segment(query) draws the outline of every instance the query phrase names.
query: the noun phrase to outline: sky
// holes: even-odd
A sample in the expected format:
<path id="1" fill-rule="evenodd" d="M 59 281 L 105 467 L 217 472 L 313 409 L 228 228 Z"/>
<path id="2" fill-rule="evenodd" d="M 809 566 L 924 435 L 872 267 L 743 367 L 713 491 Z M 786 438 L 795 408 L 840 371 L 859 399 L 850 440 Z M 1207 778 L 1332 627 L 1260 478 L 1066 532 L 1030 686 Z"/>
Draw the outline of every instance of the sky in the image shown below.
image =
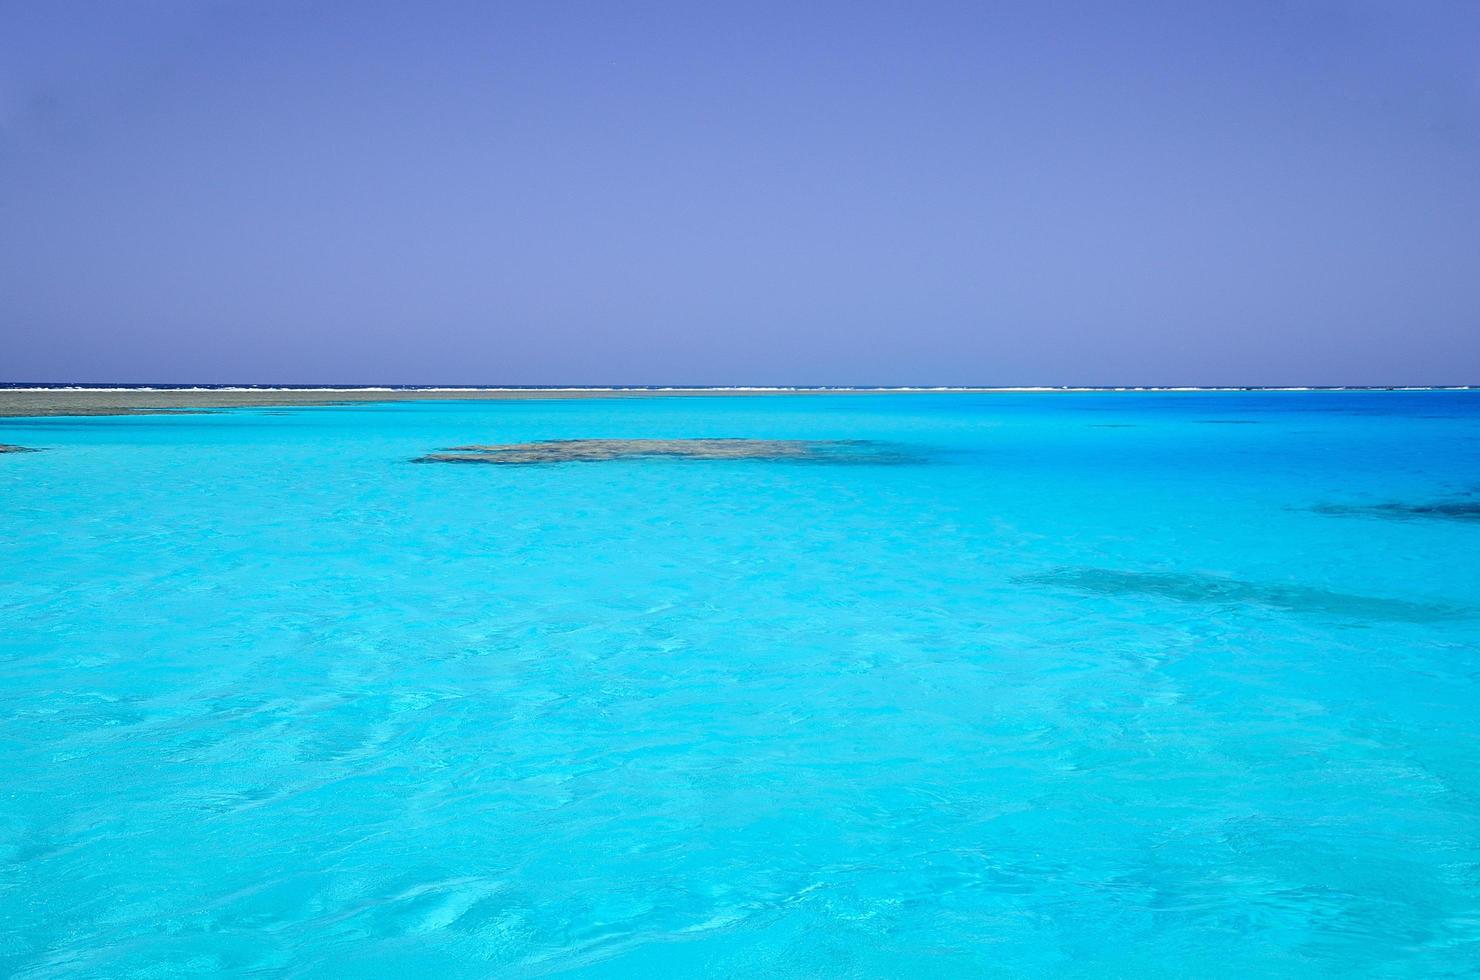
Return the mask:
<path id="1" fill-rule="evenodd" d="M 1118 385 L 1480 384 L 1480 5 L 1467 0 L 1160 2 L 637 3 L 265 0 L 0 0 L 0 381 L 173 383 Z"/>

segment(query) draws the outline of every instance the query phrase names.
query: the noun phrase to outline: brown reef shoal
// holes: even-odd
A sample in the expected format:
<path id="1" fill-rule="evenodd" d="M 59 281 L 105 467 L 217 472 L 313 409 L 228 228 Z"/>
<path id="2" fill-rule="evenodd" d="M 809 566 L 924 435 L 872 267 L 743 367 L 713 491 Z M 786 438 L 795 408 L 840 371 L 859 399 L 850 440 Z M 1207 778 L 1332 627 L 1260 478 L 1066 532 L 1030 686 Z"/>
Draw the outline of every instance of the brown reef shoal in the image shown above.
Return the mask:
<path id="1" fill-rule="evenodd" d="M 844 463 L 905 461 L 907 457 L 896 449 L 868 441 L 848 440 L 778 440 L 735 438 L 690 438 L 686 439 L 584 439 L 550 440 L 521 443 L 460 446 L 421 457 L 415 462 L 476 463 L 510 465 L 573 462 L 596 462 L 628 459 L 661 458 L 704 460 L 749 460 Z"/>
<path id="2" fill-rule="evenodd" d="M 200 390 L 94 389 L 37 389 L 0 389 L 0 417 L 110 416 L 191 413 L 230 408 L 288 408 L 410 401 L 499 401 L 672 398 L 679 397 L 762 397 L 832 393 L 865 395 L 868 391 L 835 391 L 819 389 L 751 390 L 717 389 L 219 389 Z"/>

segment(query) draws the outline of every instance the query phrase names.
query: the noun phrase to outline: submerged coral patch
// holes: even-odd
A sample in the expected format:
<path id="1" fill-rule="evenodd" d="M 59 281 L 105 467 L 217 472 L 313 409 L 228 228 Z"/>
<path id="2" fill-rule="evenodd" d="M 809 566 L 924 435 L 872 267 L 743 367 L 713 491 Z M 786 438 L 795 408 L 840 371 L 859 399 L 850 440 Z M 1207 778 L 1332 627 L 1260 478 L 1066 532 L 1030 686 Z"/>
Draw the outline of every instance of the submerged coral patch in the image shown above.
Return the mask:
<path id="1" fill-rule="evenodd" d="M 1345 593 L 1309 586 L 1251 582 L 1204 574 L 1139 572 L 1097 568 L 1067 568 L 1016 578 L 1017 583 L 1058 588 L 1091 596 L 1107 597 L 1152 598 L 1187 603 L 1262 606 L 1300 614 L 1332 615 L 1355 620 L 1378 620 L 1404 622 L 1430 622 L 1466 617 L 1469 611 L 1448 605 Z"/>
<path id="2" fill-rule="evenodd" d="M 702 460 L 749 460 L 828 463 L 892 463 L 915 461 L 913 455 L 886 444 L 863 440 L 777 440 L 734 438 L 693 438 L 689 439 L 581 439 L 547 440 L 521 443 L 461 446 L 420 457 L 416 462 L 480 463 L 514 465 L 572 462 L 597 462 L 633 459 L 664 458 Z"/>
<path id="3" fill-rule="evenodd" d="M 1326 504 L 1312 508 L 1318 513 L 1336 516 L 1368 516 L 1402 520 L 1417 519 L 1428 519 L 1467 522 L 1480 522 L 1480 499 L 1416 503 L 1392 502 L 1373 505 L 1352 505 Z"/>

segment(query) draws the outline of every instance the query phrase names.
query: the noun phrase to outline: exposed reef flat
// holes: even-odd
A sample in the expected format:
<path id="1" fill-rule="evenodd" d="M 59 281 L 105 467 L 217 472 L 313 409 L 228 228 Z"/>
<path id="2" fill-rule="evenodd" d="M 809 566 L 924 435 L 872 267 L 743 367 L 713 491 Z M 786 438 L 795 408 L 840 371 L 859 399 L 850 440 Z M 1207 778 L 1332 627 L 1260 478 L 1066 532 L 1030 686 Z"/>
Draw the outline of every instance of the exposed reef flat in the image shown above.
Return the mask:
<path id="1" fill-rule="evenodd" d="M 39 451 L 31 448 L 13 445 L 4 444 L 0 444 L 0 454 L 15 453 L 25 453 Z"/>
<path id="2" fill-rule="evenodd" d="M 1138 572 L 1086 567 L 1061 569 L 1013 579 L 1020 584 L 1057 588 L 1091 596 L 1159 599 L 1185 603 L 1261 606 L 1298 614 L 1331 615 L 1349 619 L 1423 623 L 1469 617 L 1472 611 L 1452 606 L 1392 598 L 1343 593 L 1310 586 L 1250 582 L 1203 574 Z"/>
<path id="3" fill-rule="evenodd" d="M 269 408 L 322 406 L 343 404 L 439 400 L 477 401 L 664 398 L 671 397 L 755 397 L 779 395 L 846 394 L 879 394 L 883 391 L 864 389 L 730 389 L 696 388 L 635 389 L 585 388 L 451 389 L 284 388 L 280 389 L 35 389 L 0 389 L 0 417 L 105 416 L 189 413 L 228 408 Z M 889 393 L 910 394 L 914 390 L 894 390 Z M 953 389 L 964 393 L 976 389 Z"/>
<path id="4" fill-rule="evenodd" d="M 1335 516 L 1357 516 L 1376 517 L 1400 520 L 1421 520 L 1426 519 L 1480 523 L 1480 499 L 1415 503 L 1393 502 L 1371 505 L 1348 505 L 1332 504 L 1320 505 L 1314 508 L 1315 512 Z"/>
<path id="5" fill-rule="evenodd" d="M 832 463 L 891 463 L 913 461 L 914 457 L 896 447 L 869 441 L 845 440 L 777 440 L 734 438 L 690 438 L 686 439 L 584 439 L 550 440 L 520 443 L 460 446 L 423 456 L 414 461 L 429 463 L 471 463 L 521 465 L 573 462 L 598 462 L 631 459 L 662 458 L 701 460 L 751 460 Z"/>

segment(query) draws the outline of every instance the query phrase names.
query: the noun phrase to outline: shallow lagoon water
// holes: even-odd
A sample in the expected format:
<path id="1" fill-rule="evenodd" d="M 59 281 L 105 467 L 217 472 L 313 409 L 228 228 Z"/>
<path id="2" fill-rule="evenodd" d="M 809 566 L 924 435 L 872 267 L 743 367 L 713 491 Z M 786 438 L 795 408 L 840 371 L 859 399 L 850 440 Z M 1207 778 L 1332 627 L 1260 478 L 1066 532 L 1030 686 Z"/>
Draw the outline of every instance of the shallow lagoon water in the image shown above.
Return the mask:
<path id="1" fill-rule="evenodd" d="M 1480 523 L 1455 517 L 1480 498 L 1480 392 L 872 395 L 372 404 L 157 417 L 0 419 L 0 442 L 44 450 L 0 457 L 0 973 L 22 977 L 241 974 L 303 976 L 507 976 L 1440 975 L 1480 970 Z M 860 440 L 909 450 L 875 465 L 649 458 L 532 466 L 426 466 L 410 461 L 446 447 L 562 438 Z"/>

